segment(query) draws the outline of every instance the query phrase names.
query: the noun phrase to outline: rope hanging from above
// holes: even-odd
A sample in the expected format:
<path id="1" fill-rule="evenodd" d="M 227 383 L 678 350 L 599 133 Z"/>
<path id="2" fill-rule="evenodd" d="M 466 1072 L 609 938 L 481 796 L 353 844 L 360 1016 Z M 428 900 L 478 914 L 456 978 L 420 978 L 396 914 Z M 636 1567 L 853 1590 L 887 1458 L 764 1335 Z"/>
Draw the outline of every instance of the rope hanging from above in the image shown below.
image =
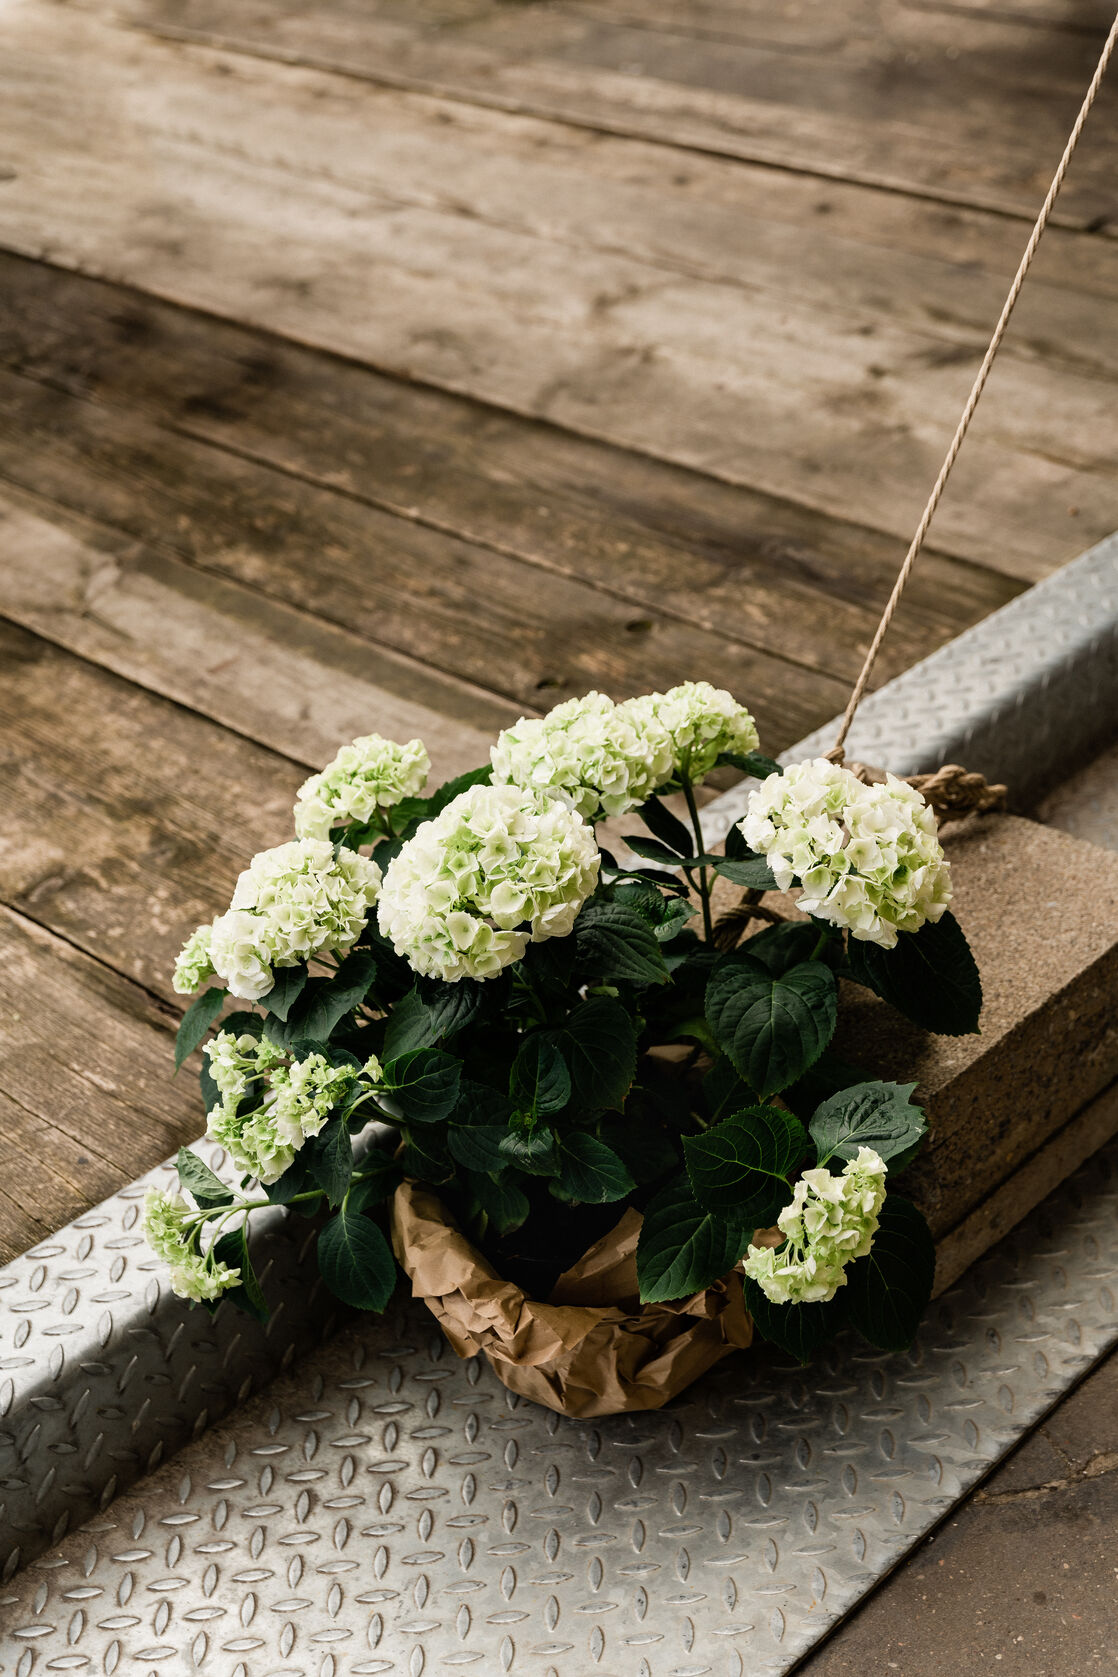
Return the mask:
<path id="1" fill-rule="evenodd" d="M 1118 19 L 1115 15 L 1093 75 L 1033 229 L 955 431 L 844 712 L 834 746 L 827 755 L 832 762 L 844 763 L 847 736 L 884 640 L 947 483 L 974 414 L 1024 282 L 1048 222 L 1087 117 L 1093 105 L 1118 40 Z M 942 776 L 953 770 L 963 773 L 955 764 L 936 772 Z M 968 793 L 977 798 L 979 788 L 972 784 Z M 973 802 L 952 809 L 979 807 L 979 802 Z M 963 788 L 957 786 L 956 796 L 962 796 Z M 973 782 L 983 777 L 964 777 Z"/>

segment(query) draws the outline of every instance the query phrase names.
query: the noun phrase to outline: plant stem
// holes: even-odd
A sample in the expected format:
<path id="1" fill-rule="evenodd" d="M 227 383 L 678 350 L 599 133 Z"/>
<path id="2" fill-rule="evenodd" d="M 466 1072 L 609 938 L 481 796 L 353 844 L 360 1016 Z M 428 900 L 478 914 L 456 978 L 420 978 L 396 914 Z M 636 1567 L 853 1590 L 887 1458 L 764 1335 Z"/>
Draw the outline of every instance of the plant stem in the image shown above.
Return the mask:
<path id="1" fill-rule="evenodd" d="M 809 959 L 814 960 L 819 958 L 830 938 L 830 934 L 825 931 L 821 932 Z"/>
<path id="2" fill-rule="evenodd" d="M 689 775 L 685 771 L 681 777 L 683 791 L 695 837 L 697 855 L 706 854 L 698 809 Z M 707 867 L 704 865 L 699 868 L 697 882 L 704 928 L 704 936 L 708 943 L 713 942 L 713 925 Z"/>

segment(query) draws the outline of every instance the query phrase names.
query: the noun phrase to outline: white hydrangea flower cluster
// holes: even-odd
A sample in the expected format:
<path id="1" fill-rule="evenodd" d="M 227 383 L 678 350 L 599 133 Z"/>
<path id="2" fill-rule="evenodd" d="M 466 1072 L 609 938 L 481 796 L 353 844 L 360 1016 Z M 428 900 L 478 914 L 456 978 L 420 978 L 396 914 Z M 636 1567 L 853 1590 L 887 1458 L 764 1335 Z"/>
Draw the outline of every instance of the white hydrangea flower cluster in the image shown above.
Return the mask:
<path id="1" fill-rule="evenodd" d="M 390 808 L 408 797 L 418 796 L 425 785 L 431 768 L 427 750 L 418 737 L 402 744 L 372 733 L 343 746 L 328 765 L 300 786 L 294 811 L 295 829 L 298 838 L 327 839 L 332 827 L 349 822 L 364 825 L 371 821 L 377 809 Z"/>
<path id="2" fill-rule="evenodd" d="M 728 751 L 742 756 L 758 748 L 758 735 L 753 716 L 726 691 L 703 681 L 682 683 L 665 693 L 645 695 L 625 702 L 620 708 L 639 730 L 663 729 L 670 738 L 674 773 L 685 773 L 697 785 L 714 766 L 718 757 Z"/>
<path id="3" fill-rule="evenodd" d="M 172 1290 L 180 1297 L 197 1302 L 214 1300 L 225 1290 L 240 1284 L 240 1270 L 217 1260 L 212 1251 L 202 1252 L 199 1244 L 202 1221 L 197 1210 L 185 1196 L 176 1192 L 153 1190 L 146 1196 L 143 1223 L 144 1232 L 153 1251 L 169 1265 Z"/>
<path id="4" fill-rule="evenodd" d="M 437 817 L 423 824 L 387 867 L 378 907 L 379 930 L 419 973 L 452 982 L 465 977 L 488 978 L 522 956 L 528 943 L 568 934 L 583 903 L 596 886 L 601 860 L 592 832 L 578 812 L 559 801 L 513 785 L 477 785 L 457 796 Z"/>
<path id="5" fill-rule="evenodd" d="M 523 718 L 513 727 L 503 731 L 491 751 L 494 784 L 509 784 L 565 800 L 590 822 L 627 813 L 646 800 L 673 772 L 672 744 L 667 732 L 652 718 L 651 725 L 639 721 L 625 704 L 617 705 L 609 697 L 594 690 L 583 697 L 564 702 L 540 719 Z"/>
<path id="6" fill-rule="evenodd" d="M 265 1039 L 219 1032 L 206 1047 L 211 1073 L 223 1098 L 207 1115 L 207 1134 L 226 1149 L 235 1166 L 267 1186 L 283 1175 L 307 1140 L 321 1131 L 334 1108 L 353 1094 L 363 1074 L 348 1065 L 333 1066 L 318 1052 L 288 1064 L 283 1053 Z M 247 1113 L 238 1111 L 252 1084 L 260 1080 L 268 1085 L 260 1105 Z"/>
<path id="7" fill-rule="evenodd" d="M 381 874 L 376 863 L 353 850 L 341 849 L 337 855 L 328 840 L 300 839 L 258 854 L 239 877 L 229 911 L 193 934 L 179 957 L 174 976 L 174 989 L 187 993 L 213 975 L 220 977 L 234 996 L 254 1002 L 268 993 L 275 981 L 273 968 L 290 966 L 320 954 L 347 950 L 360 934 L 380 886 Z"/>
<path id="8" fill-rule="evenodd" d="M 795 1184 L 793 1201 L 780 1214 L 776 1222 L 787 1241 L 780 1248 L 750 1246 L 741 1267 L 775 1304 L 798 1304 L 829 1301 L 846 1281 L 846 1265 L 870 1252 L 885 1197 L 886 1164 L 874 1150 L 861 1146 L 856 1158 L 848 1163 L 841 1175 L 833 1175 L 825 1168 L 808 1169 Z"/>
<path id="9" fill-rule="evenodd" d="M 899 931 L 915 932 L 927 921 L 938 921 L 952 900 L 950 871 L 938 838 L 934 813 L 917 790 L 890 774 L 883 784 L 864 785 L 850 770 L 821 758 L 790 766 L 781 775 L 771 775 L 750 795 L 747 814 L 739 825 L 747 844 L 766 857 L 781 890 L 801 884 L 800 908 L 818 918 L 849 929 L 855 938 L 893 949 Z"/>

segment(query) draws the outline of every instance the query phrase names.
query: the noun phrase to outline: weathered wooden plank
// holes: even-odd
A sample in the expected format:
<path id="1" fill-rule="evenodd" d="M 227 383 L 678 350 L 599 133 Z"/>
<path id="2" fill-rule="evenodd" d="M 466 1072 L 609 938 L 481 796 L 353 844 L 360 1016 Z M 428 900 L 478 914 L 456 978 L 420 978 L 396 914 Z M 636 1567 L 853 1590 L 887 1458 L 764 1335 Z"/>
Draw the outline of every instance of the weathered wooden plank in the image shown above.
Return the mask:
<path id="1" fill-rule="evenodd" d="M 225 908 L 237 874 L 254 852 L 292 837 L 291 806 L 305 770 L 171 702 L 158 698 L 0 619 L 2 757 L 0 770 L 0 899 L 180 1009 L 169 984 L 174 957 L 190 929 Z M 122 1086 L 130 1075 L 122 1063 Z"/>
<path id="2" fill-rule="evenodd" d="M 551 570 L 581 579 L 635 604 L 637 621 L 645 605 L 851 681 L 895 575 L 899 545 L 888 537 L 767 497 L 396 380 L 73 274 L 0 256 L 0 282 L 7 304 L 0 326 L 0 360 L 49 385 L 146 415 L 161 426 L 212 442 Z M 927 550 L 885 648 L 879 675 L 894 673 L 1007 600 L 1018 586 L 1002 576 Z M 20 407 L 16 382 L 8 415 L 17 441 L 37 453 L 41 426 Z M 48 402 L 46 423 L 51 432 L 68 430 L 63 410 Z"/>
<path id="3" fill-rule="evenodd" d="M 635 607 L 611 594 L 381 511 L 335 490 L 320 488 L 155 426 L 141 418 L 0 373 L 0 476 L 218 574 L 506 696 L 508 703 L 537 709 L 595 686 L 621 697 L 701 675 L 742 695 L 775 748 L 792 741 L 844 702 L 846 684 L 822 673 L 790 668 L 788 662 L 722 634 L 673 619 L 651 606 Z M 17 383 L 18 404 L 2 412 Z"/>
<path id="4" fill-rule="evenodd" d="M 906 535 L 955 418 L 977 354 L 887 320 L 772 301 L 623 256 L 592 250 L 574 261 L 567 245 L 444 210 L 386 202 L 372 187 L 301 172 L 320 122 L 337 138 L 337 102 L 354 117 L 377 93 L 359 82 L 122 36 L 95 19 L 66 14 L 66 51 L 83 48 L 82 120 L 73 119 L 73 87 L 60 77 L 60 25 L 44 0 L 28 1 L 4 64 L 12 80 L 5 113 L 17 176 L 0 194 L 0 235 L 23 250 L 51 249 L 69 265 L 78 264 L 534 415 Z M 1118 502 L 1110 382 L 1008 357 L 998 371 L 942 512 L 937 539 L 958 552 L 1033 577 L 1113 525 Z M 284 151 L 262 143 L 276 106 L 291 112 Z M 144 159 L 136 170 L 109 165 L 119 155 Z M 350 129 L 352 156 L 361 153 L 360 126 Z M 94 145 L 75 148 L 78 128 Z"/>
<path id="5" fill-rule="evenodd" d="M 74 653 L 231 728 L 301 764 L 318 768 L 347 739 L 373 731 L 402 740 L 419 734 L 431 755 L 433 784 L 484 761 L 496 730 L 515 719 L 518 709 L 268 597 L 138 545 L 128 536 L 75 517 L 63 528 L 60 509 L 0 494 L 0 614 Z"/>
<path id="6" fill-rule="evenodd" d="M 174 1013 L 134 984 L 18 913 L 0 907 L 0 1165 L 5 1183 L 0 1200 L 0 1262 L 8 1259 L 136 1176 L 196 1134 L 199 1126 L 197 1082 L 192 1076 L 171 1079 Z"/>
<path id="7" fill-rule="evenodd" d="M 580 123 L 604 132 L 636 134 L 806 172 L 1032 216 L 1058 158 L 1106 28 L 1070 31 L 991 12 L 881 5 L 844 6 L 838 19 L 816 7 L 770 9 L 782 22 L 727 21 L 728 8 L 710 8 L 707 39 L 669 6 L 653 9 L 654 29 L 642 7 L 627 13 L 602 4 L 487 8 L 477 17 L 439 28 L 418 8 L 409 15 L 336 4 L 313 11 L 257 0 L 136 0 L 131 16 L 170 37 L 205 41 L 463 98 Z M 1101 109 L 1059 208 L 1062 220 L 1084 226 L 1113 217 L 1109 162 L 1114 117 Z"/>

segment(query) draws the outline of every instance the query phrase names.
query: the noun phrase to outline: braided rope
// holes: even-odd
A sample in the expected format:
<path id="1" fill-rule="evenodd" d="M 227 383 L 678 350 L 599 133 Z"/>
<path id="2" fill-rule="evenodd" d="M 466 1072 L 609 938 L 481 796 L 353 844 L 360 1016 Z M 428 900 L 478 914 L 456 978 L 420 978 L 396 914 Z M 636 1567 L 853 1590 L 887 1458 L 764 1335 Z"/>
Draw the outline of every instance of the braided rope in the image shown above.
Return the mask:
<path id="1" fill-rule="evenodd" d="M 882 644 L 924 541 L 974 414 L 1029 269 L 1059 193 L 1087 117 L 1093 105 L 1118 40 L 1118 19 L 1116 15 L 1059 163 L 1038 216 L 953 437 L 853 689 L 832 750 L 827 754 L 832 761 L 843 763 L 846 738 L 864 693 Z"/>

